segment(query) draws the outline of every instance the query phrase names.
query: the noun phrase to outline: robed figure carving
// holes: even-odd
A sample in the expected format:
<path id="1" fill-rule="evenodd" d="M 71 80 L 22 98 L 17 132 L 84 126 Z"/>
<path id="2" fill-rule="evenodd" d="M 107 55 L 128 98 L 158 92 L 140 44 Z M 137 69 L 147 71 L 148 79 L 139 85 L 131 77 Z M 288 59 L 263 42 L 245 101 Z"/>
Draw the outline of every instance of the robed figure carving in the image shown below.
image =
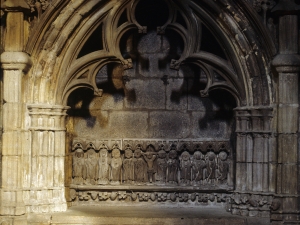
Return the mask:
<path id="1" fill-rule="evenodd" d="M 141 157 L 142 155 L 142 151 L 140 149 L 136 149 L 134 152 L 134 179 L 136 183 L 141 183 L 145 181 L 145 177 L 146 167 L 147 167 L 145 162 L 143 158 Z"/>
<path id="2" fill-rule="evenodd" d="M 108 151 L 107 148 L 101 148 L 99 153 L 98 170 L 98 184 L 108 184 L 109 172 L 110 159 L 108 155 Z"/>
<path id="3" fill-rule="evenodd" d="M 204 178 L 204 169 L 206 168 L 206 164 L 204 159 L 203 158 L 203 154 L 199 151 L 195 151 L 193 155 L 192 165 L 193 179 L 195 184 L 200 184 L 198 183 L 203 182 Z"/>
<path id="4" fill-rule="evenodd" d="M 114 148 L 112 151 L 111 166 L 111 184 L 120 184 L 121 176 L 122 161 L 120 151 L 118 148 Z"/>
<path id="5" fill-rule="evenodd" d="M 191 174 L 192 164 L 190 158 L 190 154 L 186 151 L 185 151 L 181 154 L 180 161 L 180 172 L 181 184 L 186 184 L 186 185 L 190 184 L 191 178 Z"/>
<path id="6" fill-rule="evenodd" d="M 169 158 L 167 162 L 168 164 L 168 170 L 167 181 L 172 184 L 173 183 L 177 183 L 178 179 L 177 178 L 178 171 L 178 167 L 177 152 L 175 150 L 171 150 L 169 153 Z"/>
<path id="7" fill-rule="evenodd" d="M 94 185 L 96 184 L 98 169 L 98 161 L 96 155 L 96 153 L 94 149 L 89 149 L 87 152 L 87 159 L 85 160 L 86 172 L 86 184 L 90 184 Z"/>
<path id="8" fill-rule="evenodd" d="M 164 150 L 160 150 L 158 153 L 157 164 L 157 168 L 156 181 L 159 183 L 165 183 L 166 181 L 167 169 L 168 165 L 166 157 L 167 156 L 165 151 Z"/>
<path id="9" fill-rule="evenodd" d="M 215 182 L 216 176 L 216 171 L 217 167 L 216 160 L 216 156 L 214 152 L 208 152 L 207 155 L 208 160 L 207 161 L 207 176 L 206 174 L 208 181 L 209 181 L 213 183 Z"/>
<path id="10" fill-rule="evenodd" d="M 154 175 L 155 175 L 154 165 L 154 161 L 156 158 L 156 154 L 153 152 L 147 152 L 143 154 L 143 156 L 147 164 L 147 168 L 148 180 L 149 183 L 152 183 L 155 179 Z"/>
<path id="11" fill-rule="evenodd" d="M 124 183 L 128 183 L 131 184 L 133 182 L 134 178 L 134 167 L 133 154 L 132 150 L 128 148 L 127 150 L 126 148 L 124 155 L 125 157 L 123 161 L 123 179 Z"/>
<path id="12" fill-rule="evenodd" d="M 218 158 L 219 156 L 218 165 L 218 175 L 219 173 L 218 179 L 222 181 L 223 182 L 225 182 L 227 179 L 228 174 L 229 170 L 229 163 L 226 161 L 227 157 L 227 153 L 223 151 L 219 153 Z"/>
<path id="13" fill-rule="evenodd" d="M 73 182 L 76 184 L 83 184 L 83 182 L 86 176 L 85 163 L 84 157 L 84 153 L 82 149 L 81 148 L 77 148 L 73 155 L 73 171 L 72 169 Z"/>

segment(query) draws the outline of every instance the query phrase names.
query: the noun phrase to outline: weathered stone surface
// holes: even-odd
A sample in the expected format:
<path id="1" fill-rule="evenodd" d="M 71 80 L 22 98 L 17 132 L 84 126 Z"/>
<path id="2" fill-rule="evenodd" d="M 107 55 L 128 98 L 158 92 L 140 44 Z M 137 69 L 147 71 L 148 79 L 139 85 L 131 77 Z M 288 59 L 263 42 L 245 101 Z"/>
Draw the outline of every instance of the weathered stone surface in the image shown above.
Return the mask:
<path id="1" fill-rule="evenodd" d="M 245 219 L 243 219 L 237 216 L 233 216 L 212 205 L 208 208 L 200 210 L 196 208 L 179 208 L 156 207 L 154 206 L 146 209 L 143 207 L 125 206 L 127 207 L 118 206 L 116 210 L 111 206 L 101 208 L 97 207 L 74 207 L 66 212 L 67 213 L 52 214 L 51 224 L 66 224 L 66 220 L 68 220 L 68 224 L 78 224 L 87 223 L 95 225 L 106 224 L 150 224 L 160 224 L 164 225 L 171 224 L 198 224 L 196 225 L 212 224 L 216 225 L 223 224 L 228 225 L 243 224 L 247 224 Z M 41 216 L 34 218 L 31 214 L 29 218 L 30 224 L 35 224 L 49 221 L 49 215 Z M 217 216 L 217 218 L 211 218 L 212 215 Z"/>
<path id="2" fill-rule="evenodd" d="M 297 163 L 297 136 L 298 138 L 297 134 L 279 134 L 278 139 L 278 163 Z"/>
<path id="3" fill-rule="evenodd" d="M 116 111 L 109 114 L 109 125 L 107 125 L 111 128 L 109 131 L 109 137 L 114 137 L 118 138 L 119 137 L 124 138 L 122 137 L 135 138 L 143 137 L 147 136 L 147 131 L 148 127 L 147 123 L 148 117 L 148 113 L 142 111 L 138 112 L 118 112 Z"/>
<path id="4" fill-rule="evenodd" d="M 200 112 L 193 111 L 191 121 L 192 125 L 191 130 L 192 130 L 192 134 L 194 138 L 198 137 L 209 138 L 209 137 L 214 138 L 226 138 L 230 137 L 232 127 L 231 129 L 229 122 L 221 119 L 218 119 L 217 112 L 204 112 L 198 111 Z"/>
<path id="5" fill-rule="evenodd" d="M 248 176 L 249 175 L 245 176 L 245 171 L 247 171 L 247 164 L 245 163 L 236 163 L 236 179 L 237 177 L 236 184 L 236 190 L 239 191 L 245 191 L 247 188 L 247 180 Z"/>
<path id="6" fill-rule="evenodd" d="M 125 101 L 125 107 L 128 109 L 165 109 L 166 96 L 165 91 L 165 87 L 162 80 L 158 79 L 140 80 L 135 79 L 133 80 L 132 80 L 126 84 Z"/>
<path id="7" fill-rule="evenodd" d="M 153 138 L 185 138 L 189 137 L 190 133 L 190 119 L 189 115 L 183 112 L 174 112 L 170 111 L 168 112 L 158 111 L 154 111 L 156 112 L 151 112 L 149 115 L 149 135 Z"/>
<path id="8" fill-rule="evenodd" d="M 294 133 L 297 131 L 298 127 L 297 128 L 297 123 L 294 122 L 297 121 L 298 110 L 298 106 L 292 105 L 293 106 L 287 105 L 279 105 L 278 112 L 278 116 L 279 120 L 278 123 L 278 132 L 281 133 L 290 133 L 288 132 Z"/>
<path id="9" fill-rule="evenodd" d="M 91 111 L 94 110 L 122 110 L 124 106 L 124 96 L 119 93 L 106 93 L 104 92 L 102 97 L 98 97 L 93 99 L 94 100 L 90 103 L 89 108 Z M 92 112 L 91 114 L 93 114 Z"/>
<path id="10" fill-rule="evenodd" d="M 295 179 L 297 176 L 297 165 L 282 164 L 282 193 L 287 194 L 296 194 L 297 192 L 297 183 L 295 180 Z"/>
<path id="11" fill-rule="evenodd" d="M 188 96 L 186 91 L 187 86 L 185 80 L 181 79 L 174 78 L 170 78 L 167 80 L 168 84 L 166 86 L 166 109 L 169 110 L 187 110 L 188 100 Z"/>

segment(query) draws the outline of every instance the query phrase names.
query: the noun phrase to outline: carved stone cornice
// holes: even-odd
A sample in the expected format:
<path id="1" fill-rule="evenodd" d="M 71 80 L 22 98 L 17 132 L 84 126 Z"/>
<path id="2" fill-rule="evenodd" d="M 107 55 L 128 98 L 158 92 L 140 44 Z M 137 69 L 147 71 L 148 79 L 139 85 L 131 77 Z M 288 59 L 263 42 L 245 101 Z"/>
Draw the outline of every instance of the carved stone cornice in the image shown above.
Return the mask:
<path id="1" fill-rule="evenodd" d="M 51 105 L 36 104 L 32 105 L 27 106 L 31 120 L 30 126 L 30 130 L 39 130 L 44 131 L 48 130 L 55 131 L 62 131 L 66 130 L 65 125 L 65 118 L 67 115 L 66 111 L 70 108 L 69 107 L 58 105 Z"/>
<path id="2" fill-rule="evenodd" d="M 1 67 L 5 70 L 21 70 L 25 72 L 27 72 L 30 68 L 32 65 L 32 61 L 29 55 L 23 52 L 3 52 L 0 57 L 1 65 Z"/>

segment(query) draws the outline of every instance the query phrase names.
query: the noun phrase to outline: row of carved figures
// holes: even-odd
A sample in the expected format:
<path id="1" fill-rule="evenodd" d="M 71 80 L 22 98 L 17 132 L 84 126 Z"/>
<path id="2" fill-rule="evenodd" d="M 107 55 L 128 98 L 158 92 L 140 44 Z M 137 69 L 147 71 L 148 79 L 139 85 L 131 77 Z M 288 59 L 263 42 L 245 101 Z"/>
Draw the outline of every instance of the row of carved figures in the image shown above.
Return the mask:
<path id="1" fill-rule="evenodd" d="M 146 184 L 144 183 L 166 184 L 195 185 L 219 182 L 226 182 L 228 177 L 229 169 L 228 152 L 222 151 L 217 154 L 213 152 L 207 152 L 205 155 L 198 150 L 191 154 L 185 151 L 180 154 L 174 150 L 168 152 L 161 150 L 157 152 L 151 151 L 142 152 L 139 148 L 134 151 L 126 148 L 124 152 L 118 148 L 112 149 L 111 153 L 106 149 L 101 149 L 98 154 L 94 149 L 89 149 L 85 152 L 81 148 L 77 148 L 73 154 L 73 184 L 80 184 L 102 185 L 111 184 Z"/>

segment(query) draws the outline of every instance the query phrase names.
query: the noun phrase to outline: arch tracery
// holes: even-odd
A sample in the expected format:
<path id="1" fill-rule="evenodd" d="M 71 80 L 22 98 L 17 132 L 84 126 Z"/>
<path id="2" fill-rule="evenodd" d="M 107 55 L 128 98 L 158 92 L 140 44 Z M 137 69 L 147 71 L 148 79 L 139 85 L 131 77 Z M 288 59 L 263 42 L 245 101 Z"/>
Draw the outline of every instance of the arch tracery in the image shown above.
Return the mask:
<path id="1" fill-rule="evenodd" d="M 268 36 L 261 35 L 269 45 L 263 47 L 260 39 L 253 34 L 255 29 L 256 17 L 246 17 L 251 11 L 242 9 L 243 3 L 227 1 L 164 1 L 168 8 L 168 19 L 151 30 L 139 21 L 135 13 L 140 4 L 144 4 L 142 0 L 124 0 L 98 3 L 92 0 L 86 4 L 71 2 L 64 6 L 60 5 L 60 16 L 41 32 L 46 34 L 44 40 L 30 40 L 27 50 L 38 63 L 31 71 L 28 81 L 35 84 L 31 88 L 31 102 L 43 102 L 67 105 L 69 96 L 82 88 L 90 88 L 95 96 L 103 96 L 103 91 L 96 81 L 99 71 L 112 64 L 118 64 L 122 68 L 117 78 L 123 81 L 122 88 L 127 95 L 139 81 L 130 81 L 137 62 L 136 52 L 126 55 L 121 47 L 123 38 L 129 34 L 138 39 L 149 34 L 168 39 L 168 32 L 176 33 L 182 46 L 178 54 L 169 55 L 164 63 L 176 72 L 176 77 L 168 74 L 161 77 L 167 87 L 169 79 L 181 79 L 170 94 L 173 101 L 181 101 L 176 95 L 184 93 L 186 87 L 185 79 L 191 83 L 195 80 L 181 72 L 183 66 L 193 65 L 201 73 L 199 81 L 195 82 L 199 87 L 193 86 L 201 97 L 209 97 L 210 93 L 219 93 L 229 92 L 231 96 L 225 94 L 222 99 L 234 97 L 236 104 L 244 114 L 237 114 L 238 150 L 242 152 L 244 141 L 240 141 L 243 134 L 249 132 L 243 124 L 244 120 L 250 113 L 248 107 L 256 105 L 268 105 L 271 101 L 271 84 L 267 82 L 270 75 L 269 67 L 266 63 L 273 53 L 273 45 Z M 234 155 L 231 149 L 233 138 L 211 142 L 210 140 L 194 140 L 186 141 L 181 137 L 172 141 L 164 139 L 143 141 L 136 143 L 132 139 L 110 140 L 99 145 L 98 140 L 90 140 L 91 146 L 84 148 L 86 140 L 73 140 L 72 157 L 82 168 L 71 182 L 71 200 L 83 201 L 88 199 L 115 200 L 118 196 L 125 199 L 127 195 L 120 187 L 117 195 L 114 190 L 108 195 L 104 194 L 102 185 L 108 185 L 111 179 L 124 186 L 129 181 L 142 183 L 155 180 L 159 183 L 165 184 L 170 181 L 170 186 L 156 187 L 159 193 L 154 193 L 153 201 L 160 199 L 175 201 L 190 201 L 206 202 L 210 196 L 212 203 L 217 197 L 221 203 L 227 200 L 223 195 L 226 191 L 232 192 L 238 183 L 234 184 Z M 144 168 L 144 174 L 133 178 L 128 175 L 124 181 L 109 177 L 112 169 L 118 174 L 120 163 L 129 163 L 131 157 L 142 162 L 138 168 Z M 213 35 L 221 47 L 223 58 L 215 54 L 202 50 L 204 28 Z M 98 41 L 102 43 L 103 49 L 98 49 L 84 55 L 79 54 L 96 30 L 101 30 Z M 84 169 L 84 159 L 99 167 L 104 166 L 106 171 L 98 182 L 97 172 L 88 174 Z M 161 168 L 159 177 L 153 177 L 153 162 L 165 163 L 165 159 L 169 160 L 173 169 Z M 148 201 L 148 189 L 129 185 L 133 190 L 142 192 L 136 196 L 130 194 L 131 200 L 138 197 L 140 201 Z M 253 112 L 254 117 L 261 117 L 269 119 L 269 108 L 264 108 L 256 114 Z M 97 119 L 92 118 L 86 125 L 92 127 L 97 126 Z M 207 195 L 202 190 L 210 188 L 218 193 Z M 192 172 L 192 163 L 197 161 L 198 171 Z M 229 116 L 233 118 L 232 110 L 233 104 L 229 103 Z M 93 191 L 86 191 L 86 185 L 92 185 Z M 126 159 L 126 150 L 134 154 Z M 97 165 L 96 161 L 104 159 L 105 163 Z M 220 120 L 219 128 L 224 123 L 232 123 Z M 195 186 L 202 191 L 195 193 Z M 175 190 L 180 190 L 179 193 L 169 194 Z M 253 97 L 253 93 L 259 93 L 259 97 Z M 114 169 L 109 162 L 115 161 Z M 206 111 L 204 118 L 210 118 Z M 104 115 L 98 115 L 105 122 Z M 185 170 L 178 168 L 185 164 Z M 201 120 L 195 122 L 202 126 Z M 124 127 L 129 126 L 125 120 Z M 113 158 L 113 150 L 117 157 Z M 156 156 L 150 157 L 154 151 Z M 158 132 L 157 136 L 165 134 Z M 156 159 L 161 154 L 161 160 Z M 102 145 L 109 146 L 104 149 Z M 265 33 L 264 29 L 259 32 Z"/>
<path id="2" fill-rule="evenodd" d="M 193 54 L 198 53 L 200 44 L 201 22 L 210 27 L 226 51 L 229 61 L 228 68 L 234 71 L 239 82 L 238 88 L 236 83 L 227 84 L 230 89 L 234 88 L 233 93 L 238 93 L 243 99 L 239 101 L 243 105 L 265 104 L 271 100 L 270 91 L 266 90 L 269 97 L 261 102 L 255 102 L 251 93 L 254 86 L 263 90 L 262 83 L 267 83 L 268 78 L 270 72 L 267 65 L 261 65 L 257 71 L 255 64 L 260 64 L 268 60 L 259 59 L 259 57 L 269 57 L 273 54 L 272 44 L 270 44 L 271 48 L 263 50 L 264 46 L 260 46 L 260 41 L 254 38 L 251 34 L 251 21 L 245 23 L 241 9 L 239 4 L 235 5 L 230 2 L 222 3 L 213 3 L 204 1 L 200 3 L 196 3 L 192 1 L 188 3 L 179 3 L 175 1 L 167 1 L 167 3 L 175 11 L 170 10 L 168 21 L 159 28 L 161 32 L 166 29 L 172 29 L 180 33 L 185 44 L 183 53 L 180 58 L 170 62 L 170 66 L 178 69 L 178 65 Z M 47 33 L 52 35 L 45 35 L 45 40 L 36 45 L 36 47 L 43 43 L 42 51 L 40 55 L 42 64 L 32 70 L 31 76 L 36 82 L 36 90 L 43 89 L 43 86 L 50 86 L 57 90 L 55 96 L 61 98 L 63 92 L 61 89 L 65 88 L 66 83 L 57 82 L 62 78 L 48 79 L 56 74 L 65 74 L 63 79 L 67 76 L 72 76 L 68 71 L 72 63 L 70 59 L 74 58 L 74 53 L 66 49 L 73 49 L 75 44 L 71 40 L 83 42 L 79 40 L 81 31 L 82 38 L 89 36 L 86 32 L 91 32 L 88 27 L 101 17 L 105 19 L 103 30 L 105 34 L 103 40 L 105 49 L 112 55 L 116 57 L 126 68 L 131 67 L 131 63 L 129 59 L 124 59 L 121 54 L 119 48 L 119 43 L 122 35 L 133 28 L 139 32 L 144 32 L 145 30 L 136 20 L 134 14 L 134 10 L 139 1 L 118 1 L 118 4 L 108 4 L 96 13 L 96 3 L 92 3 L 81 5 L 78 3 L 70 3 L 69 10 L 64 10 L 60 15 L 66 19 L 60 19 L 60 24 L 65 24 L 64 26 L 54 23 Z M 188 25 L 187 29 L 176 22 L 176 9 L 179 11 Z M 124 9 L 127 10 L 128 22 L 125 23 L 118 27 L 118 21 Z M 54 38 L 58 30 L 64 28 L 66 34 L 58 38 Z M 76 15 L 73 13 L 76 7 L 78 20 L 70 19 Z M 90 19 L 83 20 L 83 16 L 88 14 L 97 16 L 89 16 Z M 43 77 L 38 76 L 40 69 L 43 69 Z M 28 49 L 36 49 L 32 53 L 37 52 L 37 48 L 29 47 Z M 49 99 L 46 101 L 63 101 L 61 100 Z M 57 68 L 50 69 L 55 64 Z M 64 11 L 71 16 L 67 17 Z M 258 18 L 253 17 L 253 21 Z M 50 60 L 50 55 L 54 57 Z M 90 85 L 92 88 L 96 85 Z M 35 43 L 31 41 L 28 43 Z"/>

